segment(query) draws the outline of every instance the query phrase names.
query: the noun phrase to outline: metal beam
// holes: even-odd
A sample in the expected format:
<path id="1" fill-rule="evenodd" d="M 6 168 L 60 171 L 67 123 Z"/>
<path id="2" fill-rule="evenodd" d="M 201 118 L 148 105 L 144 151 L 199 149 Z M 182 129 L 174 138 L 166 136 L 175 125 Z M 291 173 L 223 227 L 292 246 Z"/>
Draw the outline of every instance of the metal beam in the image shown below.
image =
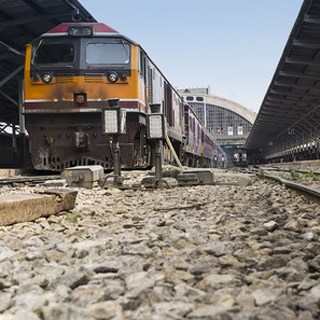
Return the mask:
<path id="1" fill-rule="evenodd" d="M 272 89 L 269 91 L 271 94 L 282 95 L 288 95 L 292 97 L 302 97 L 306 96 L 313 97 L 319 97 L 319 95 L 317 95 L 311 94 L 310 91 L 317 91 L 318 90 L 320 94 L 320 88 L 311 87 L 305 88 L 297 87 L 293 88 L 304 92 L 292 92 L 292 90 L 287 90 L 286 89 L 293 89 L 288 87 L 282 86 L 278 86 L 281 88 L 277 89 Z M 286 91 L 279 90 L 284 88 Z M 309 91 L 309 92 L 305 92 L 308 91 Z"/>
<path id="2" fill-rule="evenodd" d="M 7 48 L 7 50 L 19 56 L 24 56 L 24 54 L 18 50 L 9 45 L 2 41 L 0 41 L 0 45 L 1 45 L 6 48 Z"/>
<path id="3" fill-rule="evenodd" d="M 315 112 L 319 110 L 320 106 L 319 104 L 315 106 L 310 110 L 304 110 L 306 111 L 305 115 L 301 118 L 297 119 L 297 121 L 293 123 L 290 127 L 291 128 L 286 128 L 288 129 L 301 125 L 302 122 L 311 115 Z M 283 132 L 280 132 L 278 136 L 276 137 L 278 137 L 284 134 L 285 131 L 281 131 Z"/>
<path id="4" fill-rule="evenodd" d="M 314 85 L 307 85 L 293 84 L 289 84 L 282 81 L 277 80 L 277 81 L 274 82 L 275 87 L 276 86 L 290 88 L 305 89 L 307 90 L 314 87 Z M 320 91 L 320 88 L 319 89 Z"/>
<path id="5" fill-rule="evenodd" d="M 1 88 L 9 81 L 20 73 L 24 68 L 24 66 L 22 65 L 20 66 L 7 76 L 3 79 L 0 82 L 0 88 Z"/>
<path id="6" fill-rule="evenodd" d="M 3 17 L 3 20 L 10 21 L 16 20 L 15 19 L 15 17 L 14 17 L 10 14 L 7 13 L 2 9 L 0 13 L 0 16 Z M 22 27 L 23 26 L 19 26 L 19 30 L 20 29 L 22 34 L 26 34 L 24 33 L 28 32 L 33 36 L 31 37 L 36 37 L 36 35 L 33 31 L 29 30 L 26 26 Z"/>
<path id="7" fill-rule="evenodd" d="M 291 97 L 302 98 L 306 96 L 314 98 L 319 98 L 320 100 L 320 96 L 313 95 L 309 93 L 306 93 L 304 92 L 300 94 L 294 93 L 291 92 L 293 91 L 282 91 L 274 89 L 271 89 L 269 92 L 274 95 L 279 95 Z M 309 88 L 308 91 L 309 89 L 311 90 L 313 88 Z M 320 87 L 319 89 L 318 88 L 320 94 Z M 306 89 L 301 89 L 304 90 L 308 90 Z"/>
<path id="8" fill-rule="evenodd" d="M 304 107 L 302 108 L 309 107 L 310 105 L 310 104 L 306 102 L 304 104 L 303 101 L 302 102 L 301 100 L 302 104 L 300 103 L 296 103 L 296 102 L 288 104 L 284 103 L 276 103 L 267 101 L 263 104 L 268 106 L 283 107 L 288 107 L 290 109 L 293 107 Z"/>
<path id="9" fill-rule="evenodd" d="M 310 124 L 309 124 L 305 122 L 306 120 L 307 119 L 303 118 L 294 126 L 298 127 L 296 126 L 300 126 L 301 129 L 302 127 L 302 130 L 305 130 L 303 131 L 309 134 L 312 135 L 313 131 L 313 129 L 310 129 Z"/>
<path id="10" fill-rule="evenodd" d="M 263 122 L 268 121 L 273 121 L 273 123 L 279 123 L 280 128 L 281 127 L 285 124 L 289 123 L 292 121 L 297 121 L 300 117 L 301 119 L 301 114 L 300 116 L 292 117 L 287 117 L 287 115 L 283 114 L 279 114 L 275 119 L 274 115 L 269 114 L 265 114 L 264 116 L 263 114 L 263 118 L 262 120 Z M 280 119 L 281 123 L 280 123 L 276 121 L 279 121 Z"/>
<path id="11" fill-rule="evenodd" d="M 269 122 L 269 121 L 279 125 L 279 126 L 283 126 L 286 125 L 289 120 L 291 121 L 293 119 L 286 118 L 288 117 L 282 118 L 281 117 L 281 122 L 277 121 L 278 119 L 271 115 L 267 116 L 263 116 L 260 121 L 263 123 L 268 122 Z M 272 129 L 274 128 L 269 128 Z"/>
<path id="12" fill-rule="evenodd" d="M 39 15 L 31 17 L 24 17 L 20 19 L 12 19 L 4 23 L 0 23 L 0 31 L 7 29 L 10 27 L 16 26 L 20 26 L 39 21 L 44 20 L 42 21 L 58 18 L 68 17 L 71 15 L 65 12 L 63 13 L 53 14 Z"/>
<path id="13" fill-rule="evenodd" d="M 13 55 L 12 52 L 7 52 L 0 54 L 0 61 L 9 59 Z"/>
<path id="14" fill-rule="evenodd" d="M 304 17 L 304 22 L 312 24 L 320 24 L 320 17 L 318 16 L 317 16 L 306 14 Z"/>
<path id="15" fill-rule="evenodd" d="M 275 97 L 269 96 L 266 98 L 266 101 L 277 102 L 281 103 L 286 102 L 294 103 L 299 102 L 304 102 L 308 103 L 314 101 L 315 99 L 318 100 L 320 99 L 319 97 L 313 98 L 314 99 L 299 100 L 300 97 L 300 99 L 307 95 L 296 97 L 291 96 L 288 94 L 280 94 L 281 96 L 285 96 L 283 98 L 279 97 Z M 277 96 L 279 96 L 280 95 L 278 93 Z M 273 95 L 275 95 L 274 93 Z"/>
<path id="16" fill-rule="evenodd" d="M 297 106 L 299 107 L 293 108 L 295 107 L 290 107 L 290 110 L 286 109 L 283 110 L 281 107 L 281 105 L 271 105 L 266 108 L 264 108 L 260 111 L 262 112 L 266 111 L 270 111 L 276 114 L 277 112 L 282 111 L 288 112 L 288 111 L 292 112 L 291 111 L 295 112 L 296 110 L 297 112 L 301 111 L 301 107 Z"/>
<path id="17" fill-rule="evenodd" d="M 290 93 L 291 92 L 290 90 L 282 91 L 274 89 L 270 89 L 270 91 L 268 91 L 272 94 L 281 95 L 286 95 Z M 284 88 L 287 89 L 289 88 Z"/>
<path id="18" fill-rule="evenodd" d="M 42 7 L 37 3 L 33 0 L 24 0 L 22 1 L 38 13 L 40 14 L 44 14 L 46 12 L 43 7 Z"/>
<path id="19" fill-rule="evenodd" d="M 280 109 L 275 112 L 270 110 L 271 111 L 264 111 L 260 113 L 264 116 L 274 116 L 275 118 L 279 116 L 285 115 L 289 118 L 294 118 L 298 117 L 305 114 L 303 113 L 305 112 L 301 112 L 301 109 L 299 114 L 299 112 L 289 116 L 287 112 Z"/>
<path id="20" fill-rule="evenodd" d="M 300 102 L 299 100 L 296 100 L 288 98 L 287 97 L 282 99 L 278 97 L 279 98 L 276 98 L 269 96 L 266 98 L 266 102 L 274 102 L 282 104 L 285 103 L 295 104 L 296 102 Z M 304 101 L 300 101 L 302 102 Z"/>
<path id="21" fill-rule="evenodd" d="M 314 59 L 310 59 L 300 58 L 302 57 L 296 58 L 288 57 L 285 59 L 285 63 L 290 64 L 296 64 L 309 65 L 320 66 L 320 61 L 314 61 Z"/>
<path id="22" fill-rule="evenodd" d="M 11 97 L 1 90 L 0 91 L 0 95 L 2 95 L 4 97 L 13 104 L 13 105 L 18 106 L 18 102 Z"/>
<path id="23" fill-rule="evenodd" d="M 307 94 L 300 95 L 282 94 L 276 94 L 272 93 L 273 96 L 271 96 L 271 95 L 266 98 L 266 101 L 271 101 L 283 103 L 281 102 L 297 103 L 301 103 L 299 102 L 306 103 L 312 103 L 320 101 L 320 96 L 316 96 Z"/>
<path id="24" fill-rule="evenodd" d="M 312 41 L 296 39 L 294 39 L 292 43 L 293 45 L 294 46 L 303 47 L 303 48 L 318 49 L 320 48 L 320 43 Z"/>
<path id="25" fill-rule="evenodd" d="M 310 79 L 315 80 L 320 80 L 320 74 L 307 74 L 296 72 L 280 71 L 279 74 L 281 76 L 287 77 L 302 78 Z"/>

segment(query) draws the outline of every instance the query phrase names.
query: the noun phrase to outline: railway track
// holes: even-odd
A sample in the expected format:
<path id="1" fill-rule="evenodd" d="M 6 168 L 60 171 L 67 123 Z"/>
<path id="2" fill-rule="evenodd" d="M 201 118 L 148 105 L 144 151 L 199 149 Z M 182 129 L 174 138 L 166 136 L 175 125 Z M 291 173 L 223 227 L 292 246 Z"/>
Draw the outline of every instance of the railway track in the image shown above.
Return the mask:
<path id="1" fill-rule="evenodd" d="M 315 198 L 320 199 L 320 181 L 318 181 L 318 185 L 307 185 L 303 182 L 299 182 L 288 179 L 275 174 L 271 174 L 267 172 L 288 173 L 293 171 L 297 173 L 305 174 L 309 174 L 312 172 L 309 170 L 294 170 L 278 168 L 274 168 L 270 167 L 266 168 L 260 167 L 257 173 L 257 176 L 277 182 L 289 188 L 304 194 Z M 320 172 L 313 172 L 311 173 L 317 175 L 315 176 L 320 176 Z"/>
<path id="2" fill-rule="evenodd" d="M 284 172 L 288 173 L 293 172 L 304 174 L 308 174 L 311 173 L 315 175 L 320 176 L 320 171 L 319 171 L 308 169 L 302 170 L 304 169 L 296 169 L 292 168 L 290 169 L 278 167 L 264 167 L 263 170 L 266 171 L 271 171 Z"/>
<path id="3" fill-rule="evenodd" d="M 0 179 L 0 186 L 22 184 L 30 184 L 32 185 L 39 184 L 43 183 L 47 181 L 60 179 L 62 177 L 58 175 L 50 175 L 48 176 L 22 176 L 16 177 L 4 178 Z"/>

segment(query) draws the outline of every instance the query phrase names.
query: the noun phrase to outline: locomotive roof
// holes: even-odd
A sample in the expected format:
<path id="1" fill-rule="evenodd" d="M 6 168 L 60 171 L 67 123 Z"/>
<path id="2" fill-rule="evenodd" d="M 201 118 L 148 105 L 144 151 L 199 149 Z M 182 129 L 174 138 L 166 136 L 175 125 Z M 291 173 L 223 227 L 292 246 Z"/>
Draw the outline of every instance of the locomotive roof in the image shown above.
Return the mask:
<path id="1" fill-rule="evenodd" d="M 56 26 L 50 30 L 46 33 L 43 35 L 49 36 L 53 36 L 66 35 L 71 27 L 91 27 L 94 35 L 117 35 L 121 36 L 120 33 L 111 27 L 103 23 L 98 23 L 92 22 L 94 23 L 87 23 L 81 22 L 79 23 L 62 23 Z"/>

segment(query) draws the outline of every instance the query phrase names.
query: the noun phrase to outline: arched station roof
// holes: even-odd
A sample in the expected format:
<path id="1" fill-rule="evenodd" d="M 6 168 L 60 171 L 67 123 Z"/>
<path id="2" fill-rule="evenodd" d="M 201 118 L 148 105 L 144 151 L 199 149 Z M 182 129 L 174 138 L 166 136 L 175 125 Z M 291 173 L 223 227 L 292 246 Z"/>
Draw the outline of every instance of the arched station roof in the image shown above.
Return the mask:
<path id="1" fill-rule="evenodd" d="M 228 99 L 219 97 L 217 96 L 208 95 L 207 97 L 206 95 L 206 102 L 207 104 L 211 104 L 225 109 L 233 112 L 237 114 L 252 124 L 254 123 L 256 116 L 255 112 L 251 111 L 238 103 Z"/>
<path id="2" fill-rule="evenodd" d="M 252 111 L 238 103 L 229 99 L 224 98 L 214 95 L 210 94 L 210 87 L 205 88 L 190 88 L 178 89 L 179 94 L 186 98 L 186 102 L 195 103 L 204 103 L 217 106 L 232 112 L 238 115 L 246 120 L 252 125 L 254 122 L 256 117 L 256 113 Z M 194 101 L 189 101 L 188 98 L 190 95 Z M 199 97 L 204 98 L 200 100 L 196 99 Z"/>

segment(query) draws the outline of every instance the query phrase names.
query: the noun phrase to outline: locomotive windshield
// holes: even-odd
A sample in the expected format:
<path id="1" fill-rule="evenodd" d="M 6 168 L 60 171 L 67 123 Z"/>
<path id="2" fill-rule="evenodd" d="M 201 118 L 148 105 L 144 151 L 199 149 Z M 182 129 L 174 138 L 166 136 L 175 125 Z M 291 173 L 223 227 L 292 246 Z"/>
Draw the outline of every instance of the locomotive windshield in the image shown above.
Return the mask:
<path id="1" fill-rule="evenodd" d="M 104 70 L 110 67 L 113 68 L 130 69 L 130 44 L 122 39 L 91 38 L 61 38 L 57 39 L 47 38 L 42 39 L 35 47 L 33 55 L 33 64 L 39 67 L 47 68 L 48 66 L 59 69 L 67 68 L 69 73 L 76 69 L 84 70 Z"/>
<path id="2" fill-rule="evenodd" d="M 40 42 L 40 43 L 35 53 L 33 62 L 37 65 L 44 65 L 61 64 L 65 65 L 70 63 L 72 65 L 75 59 L 75 50 L 73 42 L 61 41 L 44 40 Z"/>
<path id="3" fill-rule="evenodd" d="M 122 41 L 116 40 L 105 40 L 95 39 L 94 41 L 92 40 L 88 41 L 86 45 L 86 65 L 128 65 L 130 62 L 130 48 L 128 44 Z"/>
<path id="4" fill-rule="evenodd" d="M 118 44 L 102 43 L 91 43 L 87 45 L 86 54 L 86 60 L 87 64 L 101 65 L 116 64 L 129 64 L 129 49 L 127 45 Z"/>

